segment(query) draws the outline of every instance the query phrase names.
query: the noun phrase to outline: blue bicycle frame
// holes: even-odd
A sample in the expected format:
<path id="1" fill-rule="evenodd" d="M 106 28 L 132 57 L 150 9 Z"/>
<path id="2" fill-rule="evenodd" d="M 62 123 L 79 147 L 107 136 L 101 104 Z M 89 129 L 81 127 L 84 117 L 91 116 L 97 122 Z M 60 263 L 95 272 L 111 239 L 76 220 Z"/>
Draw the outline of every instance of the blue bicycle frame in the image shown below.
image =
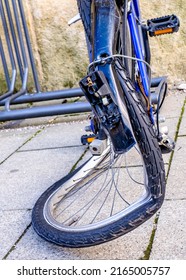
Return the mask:
<path id="1" fill-rule="evenodd" d="M 141 22 L 141 16 L 139 8 L 139 1 L 137 0 L 132 0 L 130 10 L 128 14 L 128 19 L 130 30 L 131 35 L 134 48 L 135 55 L 137 59 L 144 60 L 145 60 L 144 53 L 144 49 L 143 42 L 142 42 L 140 34 L 141 28 L 142 27 L 137 24 L 137 21 Z M 149 97 L 149 85 L 150 83 L 149 78 L 147 72 L 147 67 L 143 62 L 139 61 L 138 60 L 138 65 L 143 86 L 146 96 Z"/>
<path id="2" fill-rule="evenodd" d="M 110 1 L 107 6 L 107 1 L 93 1 L 94 5 L 93 10 L 93 22 L 94 26 L 92 26 L 93 34 L 92 38 L 94 40 L 91 48 L 92 50 L 92 61 L 101 60 L 99 59 L 107 56 L 111 56 L 115 54 L 114 51 L 116 48 L 116 36 L 119 29 L 121 15 L 116 4 L 114 0 L 113 1 L 113 6 Z M 123 20 L 128 20 L 128 24 L 130 29 L 131 38 L 133 46 L 135 56 L 138 60 L 138 65 L 141 81 L 144 91 L 145 95 L 149 98 L 150 92 L 150 82 L 151 78 L 148 73 L 147 69 L 147 65 L 143 62 L 141 62 L 145 60 L 145 52 L 143 40 L 142 36 L 141 19 L 141 15 L 139 5 L 139 0 L 132 0 L 128 8 L 127 17 Z M 109 83 L 113 93 L 113 100 L 116 95 L 116 91 L 119 92 L 115 85 L 114 72 L 112 65 L 108 63 L 109 64 L 102 66 L 97 67 L 106 73 L 108 78 L 110 75 Z M 154 122 L 153 118 L 152 109 L 151 110 L 151 121 Z M 128 5 L 128 1 L 126 1 L 125 5 Z M 138 86 L 136 86 L 136 90 L 139 90 Z"/>

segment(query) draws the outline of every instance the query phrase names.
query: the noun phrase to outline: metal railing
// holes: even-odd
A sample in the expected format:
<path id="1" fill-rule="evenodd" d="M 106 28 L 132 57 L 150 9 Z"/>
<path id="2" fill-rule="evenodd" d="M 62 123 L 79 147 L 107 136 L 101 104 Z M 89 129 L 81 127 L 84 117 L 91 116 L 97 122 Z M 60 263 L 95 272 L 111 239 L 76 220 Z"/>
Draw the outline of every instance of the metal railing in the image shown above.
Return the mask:
<path id="1" fill-rule="evenodd" d="M 20 104 L 24 104 L 36 102 L 62 99 L 67 98 L 81 97 L 83 94 L 79 88 L 75 89 L 61 90 L 46 92 L 42 92 L 35 63 L 28 29 L 22 0 L 0 0 L 0 15 L 1 19 L 0 24 L 0 51 L 4 82 L 6 83 L 7 90 L 0 95 L 0 121 L 14 120 L 39 117 L 44 116 L 59 115 L 73 113 L 89 112 L 91 109 L 90 105 L 86 102 L 73 102 L 64 104 L 50 105 L 45 105 L 28 108 L 18 109 L 11 105 Z M 28 92 L 28 80 L 30 74 L 32 77 L 34 92 Z M 20 87 L 17 89 L 17 84 Z"/>

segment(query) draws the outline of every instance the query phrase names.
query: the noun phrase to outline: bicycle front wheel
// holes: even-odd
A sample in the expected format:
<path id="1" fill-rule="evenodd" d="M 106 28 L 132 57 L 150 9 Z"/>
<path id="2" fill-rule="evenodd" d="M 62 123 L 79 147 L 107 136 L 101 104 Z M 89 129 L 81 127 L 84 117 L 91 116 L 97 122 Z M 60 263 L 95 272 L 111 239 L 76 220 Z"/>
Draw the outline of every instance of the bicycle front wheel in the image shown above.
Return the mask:
<path id="1" fill-rule="evenodd" d="M 82 247 L 95 245 L 112 240 L 132 230 L 150 218 L 160 207 L 164 199 L 165 189 L 165 177 L 164 166 L 160 149 L 151 123 L 144 107 L 139 99 L 135 89 L 133 80 L 134 64 L 128 64 L 129 77 L 126 83 L 122 78 L 127 76 L 121 64 L 125 64 L 125 60 L 115 63 L 115 70 L 118 76 L 118 83 L 120 83 L 123 91 L 123 98 L 118 105 L 120 112 L 127 110 L 132 132 L 136 143 L 133 148 L 123 154 L 116 154 L 112 146 L 111 142 L 108 135 L 107 146 L 100 156 L 90 156 L 90 159 L 76 170 L 57 182 L 44 192 L 35 205 L 32 214 L 32 223 L 35 230 L 40 236 L 47 240 L 56 244 L 68 247 Z M 87 34 L 87 38 L 90 39 L 90 27 L 89 22 L 90 18 L 86 18 L 82 8 L 83 3 L 88 9 L 91 1 L 79 1 L 79 7 Z M 126 53 L 120 31 L 119 35 L 116 53 Z M 129 48 L 129 55 L 132 49 Z"/>
<path id="2" fill-rule="evenodd" d="M 108 146 L 100 156 L 93 156 L 84 164 L 78 169 L 56 183 L 45 192 L 38 200 L 33 210 L 32 217 L 33 227 L 39 235 L 47 240 L 63 246 L 72 247 L 81 247 L 99 244 L 116 238 L 130 231 L 141 224 L 153 215 L 160 207 L 164 197 L 165 180 L 164 173 L 164 167 L 160 151 L 150 123 L 147 115 L 137 98 L 135 94 L 126 96 L 126 102 L 134 133 L 136 144 L 131 150 L 126 153 L 121 155 L 115 154 L 110 141 L 108 140 Z"/>

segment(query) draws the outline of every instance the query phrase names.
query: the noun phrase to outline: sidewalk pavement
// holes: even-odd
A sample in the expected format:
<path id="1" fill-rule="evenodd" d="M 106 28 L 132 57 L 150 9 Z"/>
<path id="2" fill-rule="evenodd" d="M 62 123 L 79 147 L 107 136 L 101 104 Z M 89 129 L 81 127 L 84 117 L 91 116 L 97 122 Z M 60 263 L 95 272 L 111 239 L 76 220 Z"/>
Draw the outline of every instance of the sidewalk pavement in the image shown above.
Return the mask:
<path id="1" fill-rule="evenodd" d="M 168 119 L 165 124 L 169 127 L 170 135 L 176 138 L 176 147 L 174 153 L 163 156 L 168 177 L 166 197 L 160 213 L 132 232 L 111 242 L 94 247 L 79 249 L 70 249 L 57 246 L 47 242 L 39 237 L 34 231 L 31 224 L 31 211 L 37 199 L 48 187 L 68 173 L 71 169 L 80 159 L 85 149 L 80 142 L 80 138 L 84 131 L 84 127 L 89 123 L 83 116 L 77 120 L 65 117 L 54 117 L 6 123 L 1 125 L 0 134 L 0 143 L 1 147 L 0 158 L 0 258 L 12 260 L 61 259 L 124 259 L 128 260 L 147 259 L 186 259 L 186 183 L 185 179 L 186 169 L 186 112 L 183 111 L 186 95 L 183 91 L 175 92 L 167 95 L 162 114 Z"/>

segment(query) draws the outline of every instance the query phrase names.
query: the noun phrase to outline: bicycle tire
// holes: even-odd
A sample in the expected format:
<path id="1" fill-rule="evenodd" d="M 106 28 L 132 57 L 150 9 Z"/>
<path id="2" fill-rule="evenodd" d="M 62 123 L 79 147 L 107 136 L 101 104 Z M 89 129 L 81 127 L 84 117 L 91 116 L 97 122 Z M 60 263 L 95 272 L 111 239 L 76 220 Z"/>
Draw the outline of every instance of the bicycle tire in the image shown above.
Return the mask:
<path id="1" fill-rule="evenodd" d="M 82 166 L 56 183 L 43 193 L 36 203 L 32 213 L 32 223 L 35 230 L 40 236 L 47 240 L 56 244 L 68 247 L 82 247 L 95 245 L 112 240 L 132 230 L 150 218 L 160 207 L 164 199 L 165 187 L 165 182 L 164 165 L 162 160 L 161 153 L 154 135 L 153 129 L 148 117 L 136 95 L 134 93 L 125 97 L 125 99 L 134 130 L 137 136 L 139 145 L 142 153 L 147 171 L 151 197 L 141 206 L 118 220 L 114 220 L 102 227 L 91 229 L 92 230 L 87 229 L 74 232 L 67 228 L 59 229 L 49 223 L 46 218 L 45 207 L 46 203 L 52 194 L 53 194 L 64 184 L 75 176 L 85 165 Z"/>
<path id="2" fill-rule="evenodd" d="M 127 204 L 124 210 L 122 209 L 105 218 L 105 213 L 101 214 L 100 220 L 96 220 L 99 214 L 100 205 L 92 215 L 88 208 L 92 202 L 91 194 L 94 200 L 95 192 L 97 192 L 98 201 L 105 190 L 99 182 L 99 179 L 104 186 L 106 180 L 110 180 L 109 174 L 113 175 L 113 171 L 118 172 L 116 180 L 113 184 L 113 195 L 117 193 L 118 197 L 118 201 L 125 186 L 126 182 L 119 179 L 119 167 L 122 172 L 121 177 L 129 172 L 127 163 L 125 167 L 121 159 L 121 169 L 118 165 L 120 158 L 124 157 L 125 164 L 127 155 L 120 155 L 117 157 L 113 154 L 112 147 L 106 149 L 104 153 L 99 157 L 93 157 L 73 172 L 69 174 L 54 184 L 47 190 L 43 193 L 34 206 L 32 214 L 32 221 L 33 227 L 38 234 L 46 240 L 62 246 L 78 248 L 79 247 L 86 247 L 100 244 L 112 240 L 129 232 L 149 219 L 161 206 L 163 202 L 165 193 L 165 176 L 164 165 L 161 153 L 154 131 L 153 126 L 146 111 L 139 98 L 134 88 L 134 84 L 128 76 L 127 84 L 123 79 L 123 71 L 125 71 L 124 76 L 127 76 L 126 70 L 122 69 L 118 61 L 119 68 L 116 61 L 116 72 L 124 93 L 122 104 L 127 107 L 129 117 L 135 139 L 138 144 L 135 153 L 141 158 L 143 166 L 140 164 L 134 168 L 139 171 L 141 177 L 141 169 L 145 169 L 144 182 L 144 188 L 146 192 L 142 197 L 139 191 L 139 198 L 136 202 L 136 197 L 133 198 L 130 191 L 129 198 L 133 202 Z M 71 207 L 76 199 L 76 197 L 80 198 L 80 203 L 87 203 L 90 196 L 89 204 L 84 206 L 85 216 L 89 215 L 85 220 L 90 218 L 93 222 L 78 225 L 78 220 L 77 211 Z M 63 208 L 56 212 L 55 217 L 52 216 L 57 206 L 63 203 L 64 199 L 64 204 Z M 71 215 L 69 219 L 66 219 L 65 212 L 72 211 L 76 213 Z M 137 183 L 139 186 L 141 181 L 135 181 L 132 177 L 131 184 Z M 124 199 L 117 204 L 123 208 Z M 63 213 L 62 218 L 66 221 L 58 220 L 58 216 Z M 121 190 L 114 185 L 121 183 Z M 94 182 L 95 177 L 94 188 L 90 188 Z M 138 192 L 135 185 L 134 192 Z M 133 166 L 128 167 L 133 171 Z M 108 184 L 108 192 L 111 187 Z M 83 3 L 91 1 L 80 1 Z M 99 183 L 101 188 L 97 190 L 95 188 L 99 188 Z M 56 196 L 59 201 L 56 203 Z M 104 176 L 102 180 L 99 177 Z M 129 184 L 128 189 L 132 186 Z M 104 206 L 105 208 L 110 206 Z"/>

